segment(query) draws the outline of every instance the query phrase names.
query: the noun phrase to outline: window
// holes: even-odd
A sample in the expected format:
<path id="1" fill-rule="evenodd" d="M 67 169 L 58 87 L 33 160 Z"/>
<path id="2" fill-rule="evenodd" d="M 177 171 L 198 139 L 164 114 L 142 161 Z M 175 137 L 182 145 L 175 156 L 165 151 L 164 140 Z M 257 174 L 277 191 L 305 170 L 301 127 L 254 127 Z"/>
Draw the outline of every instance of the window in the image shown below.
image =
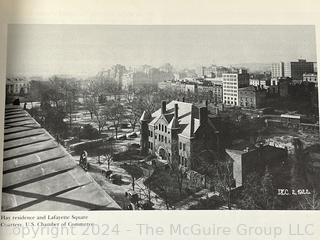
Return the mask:
<path id="1" fill-rule="evenodd" d="M 182 143 L 180 142 L 179 150 L 180 149 L 181 151 L 182 147 Z"/>
<path id="2" fill-rule="evenodd" d="M 164 131 L 164 125 L 161 125 L 161 130 Z"/>
<path id="3" fill-rule="evenodd" d="M 167 132 L 167 126 L 165 126 L 165 132 Z"/>
<path id="4" fill-rule="evenodd" d="M 167 143 L 167 137 L 165 137 L 165 143 Z"/>
<path id="5" fill-rule="evenodd" d="M 153 137 L 153 133 L 154 132 L 150 131 L 150 136 Z"/>
<path id="6" fill-rule="evenodd" d="M 157 139 L 157 136 L 156 133 L 154 138 Z"/>
<path id="7" fill-rule="evenodd" d="M 183 146 L 183 150 L 184 152 L 186 148 L 186 144 L 184 142 Z"/>

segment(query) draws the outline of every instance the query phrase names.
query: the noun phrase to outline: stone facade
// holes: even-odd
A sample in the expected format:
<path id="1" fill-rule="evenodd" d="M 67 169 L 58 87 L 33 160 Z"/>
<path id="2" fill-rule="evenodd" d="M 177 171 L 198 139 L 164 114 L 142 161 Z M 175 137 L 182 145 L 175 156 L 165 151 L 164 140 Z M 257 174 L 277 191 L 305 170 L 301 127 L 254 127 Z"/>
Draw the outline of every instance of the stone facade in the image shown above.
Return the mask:
<path id="1" fill-rule="evenodd" d="M 237 106 L 239 105 L 239 97 L 238 92 L 239 88 L 245 87 L 249 86 L 249 77 L 248 73 L 244 70 L 241 69 L 237 71 L 239 72 L 234 73 L 230 73 L 222 74 L 223 80 L 223 101 L 226 105 Z"/>
<path id="2" fill-rule="evenodd" d="M 195 155 L 203 149 L 216 149 L 216 131 L 214 126 L 208 119 L 208 113 L 207 106 L 197 107 L 190 103 L 177 101 L 173 101 L 167 104 L 164 100 L 160 109 L 151 114 L 144 112 L 140 120 L 141 124 L 141 148 L 142 152 L 156 155 L 161 159 L 165 161 L 169 164 L 175 164 L 185 168 L 186 169 L 192 169 L 195 163 L 193 161 L 196 157 Z"/>
<path id="3" fill-rule="evenodd" d="M 30 85 L 29 81 L 23 78 L 8 78 L 6 82 L 6 91 L 7 95 L 15 95 L 24 94 L 28 94 L 30 89 Z"/>
<path id="4" fill-rule="evenodd" d="M 258 88 L 260 87 L 248 86 L 250 87 L 240 88 L 239 91 L 239 106 L 244 107 L 253 108 L 257 108 L 261 107 L 262 103 L 266 96 L 266 90 L 262 89 Z"/>

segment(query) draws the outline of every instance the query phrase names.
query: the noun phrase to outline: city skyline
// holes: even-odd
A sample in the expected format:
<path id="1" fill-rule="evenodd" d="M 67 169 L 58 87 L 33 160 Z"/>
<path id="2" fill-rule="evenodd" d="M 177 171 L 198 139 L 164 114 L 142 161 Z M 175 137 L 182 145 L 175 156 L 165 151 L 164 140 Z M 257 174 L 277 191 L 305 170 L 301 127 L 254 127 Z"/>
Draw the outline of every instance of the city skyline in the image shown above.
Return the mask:
<path id="1" fill-rule="evenodd" d="M 282 61 L 292 61 L 301 58 L 316 62 L 315 26 L 202 26 L 126 26 L 104 25 L 8 25 L 7 75 L 37 75 L 48 76 L 56 74 L 81 75 L 86 76 L 92 75 L 117 63 L 127 66 L 141 65 L 146 64 L 154 66 L 159 66 L 167 62 L 178 68 L 195 68 L 201 65 L 231 65 L 253 63 L 260 63 L 267 64 Z"/>

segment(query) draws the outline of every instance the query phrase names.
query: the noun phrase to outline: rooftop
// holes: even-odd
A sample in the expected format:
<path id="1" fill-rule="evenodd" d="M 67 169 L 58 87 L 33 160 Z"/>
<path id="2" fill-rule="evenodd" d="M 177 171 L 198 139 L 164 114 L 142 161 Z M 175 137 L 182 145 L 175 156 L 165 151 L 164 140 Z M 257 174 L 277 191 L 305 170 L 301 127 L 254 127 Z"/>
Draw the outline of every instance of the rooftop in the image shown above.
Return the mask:
<path id="1" fill-rule="evenodd" d="M 57 211 L 96 210 L 103 210 L 120 209 L 117 203 L 92 179 L 90 175 L 83 170 L 63 147 L 24 110 L 17 106 L 7 105 L 5 111 L 4 142 L 3 171 L 2 211 L 44 211 L 53 210 Z"/>
<path id="2" fill-rule="evenodd" d="M 178 101 L 172 101 L 166 105 L 166 110 L 165 117 L 169 125 L 173 120 L 174 112 L 174 105 L 178 103 L 178 120 L 181 132 L 179 133 L 182 135 L 186 137 L 190 137 L 193 133 L 191 133 L 191 129 L 190 125 L 192 116 L 194 120 L 194 133 L 196 132 L 200 125 L 198 117 L 199 112 L 198 108 L 194 105 L 190 103 Z M 152 118 L 153 120 L 149 123 L 151 124 L 155 124 L 155 123 L 161 116 L 161 108 L 160 108 L 152 114 Z"/>

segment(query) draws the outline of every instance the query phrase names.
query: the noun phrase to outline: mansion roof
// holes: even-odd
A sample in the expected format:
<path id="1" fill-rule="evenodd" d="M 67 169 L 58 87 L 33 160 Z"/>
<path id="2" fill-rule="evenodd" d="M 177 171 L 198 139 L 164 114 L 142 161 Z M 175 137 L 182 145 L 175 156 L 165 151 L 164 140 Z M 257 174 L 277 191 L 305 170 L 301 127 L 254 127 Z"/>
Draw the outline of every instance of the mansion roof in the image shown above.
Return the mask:
<path id="1" fill-rule="evenodd" d="M 154 112 L 151 116 L 151 120 L 150 125 L 155 125 L 155 124 L 161 117 L 165 118 L 168 124 L 168 128 L 174 128 L 176 125 L 174 115 L 174 108 L 175 104 L 178 104 L 178 119 L 177 119 L 179 128 L 179 132 L 182 136 L 190 138 L 198 129 L 200 125 L 200 122 L 198 117 L 199 113 L 199 109 L 195 106 L 193 104 L 179 101 L 171 101 L 170 103 L 166 104 L 166 111 L 164 115 L 161 114 L 161 108 Z M 191 132 L 192 129 L 191 124 L 192 118 L 194 122 L 194 125 L 193 132 Z"/>

